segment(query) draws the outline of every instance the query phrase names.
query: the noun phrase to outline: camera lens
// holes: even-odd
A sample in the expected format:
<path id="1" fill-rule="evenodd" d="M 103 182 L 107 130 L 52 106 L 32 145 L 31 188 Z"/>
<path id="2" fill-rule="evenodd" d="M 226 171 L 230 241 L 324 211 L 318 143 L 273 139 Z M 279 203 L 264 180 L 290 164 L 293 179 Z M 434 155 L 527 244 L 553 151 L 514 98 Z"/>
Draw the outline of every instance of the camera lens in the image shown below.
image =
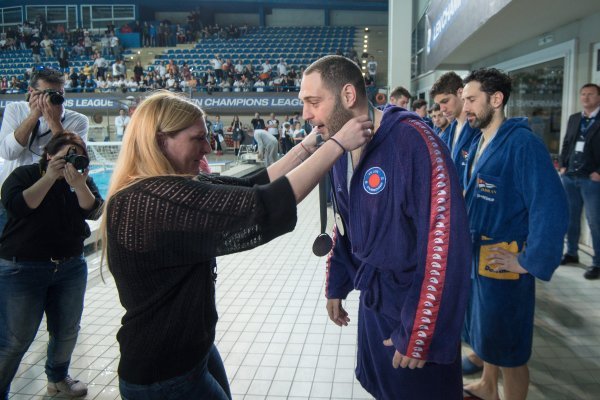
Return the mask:
<path id="1" fill-rule="evenodd" d="M 88 167 L 89 163 L 89 159 L 87 157 L 79 155 L 75 155 L 74 157 L 73 155 L 70 161 L 77 170 L 83 170 Z"/>
<path id="2" fill-rule="evenodd" d="M 63 96 L 59 93 L 54 92 L 49 95 L 50 102 L 55 105 L 59 105 L 63 104 L 65 100 L 64 96 Z"/>

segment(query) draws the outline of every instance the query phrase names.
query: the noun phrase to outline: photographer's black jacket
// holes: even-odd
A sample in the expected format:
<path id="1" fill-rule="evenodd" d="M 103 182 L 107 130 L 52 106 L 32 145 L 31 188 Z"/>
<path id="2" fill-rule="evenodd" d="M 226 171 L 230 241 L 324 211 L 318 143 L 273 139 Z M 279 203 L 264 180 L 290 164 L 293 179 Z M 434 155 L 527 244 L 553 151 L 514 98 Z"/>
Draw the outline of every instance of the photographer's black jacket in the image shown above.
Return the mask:
<path id="1" fill-rule="evenodd" d="M 1 200 L 8 213 L 8 220 L 0 239 L 0 258 L 9 259 L 13 257 L 24 260 L 48 260 L 52 257 L 59 258 L 74 256 L 82 254 L 84 240 L 90 236 L 90 230 L 84 219 L 98 219 L 101 214 L 103 201 L 92 178 L 88 177 L 87 185 L 96 199 L 94 206 L 90 211 L 84 210 L 80 207 L 75 193 L 64 179 L 57 180 L 51 188 L 39 206 L 35 209 L 30 209 L 24 200 L 23 192 L 30 187 L 42 177 L 39 163 L 19 167 L 10 174 L 2 186 L 1 195 Z"/>

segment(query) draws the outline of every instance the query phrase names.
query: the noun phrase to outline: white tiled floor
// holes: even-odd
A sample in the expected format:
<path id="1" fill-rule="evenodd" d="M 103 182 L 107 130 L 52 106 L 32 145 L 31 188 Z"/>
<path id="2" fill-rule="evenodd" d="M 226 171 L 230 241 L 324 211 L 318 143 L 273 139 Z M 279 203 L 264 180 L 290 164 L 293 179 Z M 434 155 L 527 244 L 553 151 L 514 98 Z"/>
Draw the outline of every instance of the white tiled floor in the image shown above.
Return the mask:
<path id="1" fill-rule="evenodd" d="M 352 320 L 349 327 L 339 328 L 328 321 L 325 310 L 324 289 L 324 261 L 311 254 L 312 241 L 319 230 L 317 195 L 315 191 L 299 208 L 299 223 L 295 231 L 264 246 L 244 253 L 223 257 L 218 260 L 217 302 L 220 316 L 216 341 L 227 370 L 234 399 L 371 399 L 354 378 L 356 334 L 357 293 L 353 293 L 345 304 Z M 600 399 L 600 281 L 591 282 L 583 280 L 581 267 L 560 267 L 551 283 L 538 283 L 534 353 L 530 363 L 531 371 L 530 399 Z M 122 312 L 113 280 L 109 278 L 105 285 L 91 272 L 80 336 L 72 361 L 71 375 L 90 384 L 87 399 L 119 399 L 116 370 L 119 353 L 115 335 L 119 327 Z M 42 329 L 23 361 L 13 382 L 11 400 L 47 398 L 44 366 L 47 335 Z M 90 257 L 90 270 L 97 268 L 98 259 Z"/>

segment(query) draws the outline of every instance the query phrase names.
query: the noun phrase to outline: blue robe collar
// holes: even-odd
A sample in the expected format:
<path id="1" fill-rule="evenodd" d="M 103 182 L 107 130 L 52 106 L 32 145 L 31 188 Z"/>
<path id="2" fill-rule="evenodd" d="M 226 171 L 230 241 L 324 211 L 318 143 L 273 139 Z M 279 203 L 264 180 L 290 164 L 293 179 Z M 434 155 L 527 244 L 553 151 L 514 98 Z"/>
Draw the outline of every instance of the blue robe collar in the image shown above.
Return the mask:
<path id="1" fill-rule="evenodd" d="M 523 128 L 530 130 L 527 120 L 527 118 L 510 118 L 505 121 L 498 130 L 491 143 L 487 147 L 484 152 L 480 157 L 477 164 L 470 175 L 465 190 L 470 191 L 476 183 L 476 178 L 478 173 L 489 159 L 498 152 L 498 150 L 516 130 Z M 476 149 L 478 145 L 478 141 L 474 141 L 469 152 L 469 156 L 466 168 L 466 175 L 470 170 L 475 157 Z"/>

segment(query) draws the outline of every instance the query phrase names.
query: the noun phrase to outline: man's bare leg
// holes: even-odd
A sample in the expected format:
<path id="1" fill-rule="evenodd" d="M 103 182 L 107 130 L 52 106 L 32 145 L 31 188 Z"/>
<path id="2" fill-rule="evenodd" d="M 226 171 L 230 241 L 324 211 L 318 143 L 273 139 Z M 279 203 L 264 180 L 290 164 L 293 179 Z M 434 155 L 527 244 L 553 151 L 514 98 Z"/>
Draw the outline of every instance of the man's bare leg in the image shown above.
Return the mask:
<path id="1" fill-rule="evenodd" d="M 511 368 L 502 367 L 501 369 L 503 378 L 503 382 L 504 400 L 525 400 L 527 396 L 529 383 L 529 372 L 527 364 L 522 366 Z"/>
<path id="2" fill-rule="evenodd" d="M 499 367 L 483 361 L 483 372 L 480 380 L 466 385 L 464 386 L 465 390 L 478 397 L 485 400 L 500 400 L 498 389 L 498 380 L 500 371 Z"/>

